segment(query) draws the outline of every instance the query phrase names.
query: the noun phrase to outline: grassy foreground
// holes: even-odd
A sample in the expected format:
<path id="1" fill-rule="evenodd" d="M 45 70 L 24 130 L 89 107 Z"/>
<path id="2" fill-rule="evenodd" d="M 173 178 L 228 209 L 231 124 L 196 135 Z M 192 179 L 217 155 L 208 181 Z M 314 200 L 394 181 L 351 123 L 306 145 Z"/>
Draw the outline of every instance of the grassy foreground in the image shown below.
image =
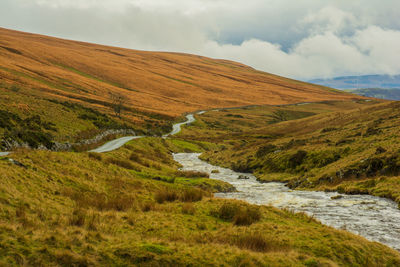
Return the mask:
<path id="1" fill-rule="evenodd" d="M 230 185 L 209 179 L 204 173 L 178 171 L 178 165 L 170 155 L 170 151 L 198 151 L 218 148 L 215 144 L 204 142 L 187 143 L 181 140 L 165 140 L 157 138 L 147 138 L 134 141 L 117 151 L 105 154 L 32 151 L 19 151 L 11 156 L 25 167 L 15 165 L 5 158 L 0 161 L 0 265 L 69 266 L 91 266 L 95 265 L 114 266 L 138 265 L 143 266 L 202 266 L 206 265 L 235 266 L 399 266 L 400 255 L 395 251 L 379 243 L 371 242 L 350 233 L 325 226 L 308 216 L 265 206 L 256 206 L 237 201 L 212 198 L 212 192 L 233 190 Z"/>

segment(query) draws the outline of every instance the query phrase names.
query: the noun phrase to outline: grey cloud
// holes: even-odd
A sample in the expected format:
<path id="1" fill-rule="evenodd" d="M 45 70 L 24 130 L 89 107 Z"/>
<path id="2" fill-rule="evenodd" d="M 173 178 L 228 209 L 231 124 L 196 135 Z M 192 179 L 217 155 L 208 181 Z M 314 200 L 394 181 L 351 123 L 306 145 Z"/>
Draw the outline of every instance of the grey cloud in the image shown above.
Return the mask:
<path id="1" fill-rule="evenodd" d="M 397 14 L 400 9 L 400 1 L 395 0 L 377 1 L 379 0 L 326 1 L 304 0 L 300 1 L 286 0 L 168 0 L 27 0 L 2 0 L 0 7 L 0 26 L 66 38 L 138 49 L 187 52 L 240 61 L 262 70 L 286 76 L 302 79 L 343 75 L 381 73 L 393 74 L 400 73 L 400 22 Z"/>

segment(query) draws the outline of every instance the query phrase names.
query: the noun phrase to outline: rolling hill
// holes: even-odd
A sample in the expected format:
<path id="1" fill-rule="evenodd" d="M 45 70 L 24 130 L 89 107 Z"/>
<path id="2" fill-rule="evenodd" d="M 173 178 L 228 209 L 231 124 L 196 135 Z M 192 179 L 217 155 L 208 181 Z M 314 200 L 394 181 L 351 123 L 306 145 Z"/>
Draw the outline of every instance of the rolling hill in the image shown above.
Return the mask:
<path id="1" fill-rule="evenodd" d="M 214 192 L 234 191 L 233 185 L 209 178 L 209 173 L 182 170 L 170 152 L 204 152 L 206 157 L 212 152 L 231 153 L 232 148 L 247 154 L 250 146 L 257 149 L 274 137 L 289 138 L 291 133 L 302 134 L 320 127 L 342 126 L 341 121 L 363 112 L 374 119 L 382 110 L 373 110 L 378 101 L 324 87 L 292 80 L 259 71 L 238 63 L 185 54 L 138 51 L 65 40 L 8 30 L 0 28 L 0 149 L 14 149 L 12 155 L 0 157 L 0 266 L 267 266 L 400 266 L 400 257 L 396 250 L 353 234 L 324 225 L 306 214 L 213 197 Z M 263 104 L 271 106 L 241 108 L 239 112 L 224 108 L 219 112 L 208 112 L 179 135 L 167 139 L 150 136 L 132 141 L 118 150 L 107 153 L 75 153 L 13 148 L 13 141 L 34 148 L 53 148 L 55 142 L 76 142 L 90 138 L 109 129 L 133 129 L 149 135 L 159 135 L 184 113 L 204 109 Z M 124 104 L 122 116 L 113 112 L 113 97 L 123 96 Z M 315 134 L 311 141 L 329 146 Z M 389 118 L 392 106 L 384 106 L 383 113 Z M 231 163 L 238 165 L 238 154 L 231 154 Z M 282 130 L 282 134 L 273 135 L 265 129 Z M 306 142 L 295 142 L 292 148 Z M 288 106 L 271 105 L 300 103 Z"/>
<path id="2" fill-rule="evenodd" d="M 119 93 L 125 96 L 129 113 L 126 117 L 134 121 L 141 120 L 136 111 L 147 113 L 157 113 L 175 117 L 185 112 L 208 108 L 266 104 L 281 104 L 329 100 L 348 99 L 355 96 L 319 86 L 297 81 L 258 71 L 242 64 L 224 60 L 218 60 L 199 56 L 176 53 L 146 52 L 66 40 L 9 30 L 0 28 L 0 79 L 3 86 L 15 84 L 26 89 L 26 94 L 35 97 L 77 102 L 106 112 L 110 103 L 109 92 Z M 1 101 L 7 108 L 14 103 Z"/>

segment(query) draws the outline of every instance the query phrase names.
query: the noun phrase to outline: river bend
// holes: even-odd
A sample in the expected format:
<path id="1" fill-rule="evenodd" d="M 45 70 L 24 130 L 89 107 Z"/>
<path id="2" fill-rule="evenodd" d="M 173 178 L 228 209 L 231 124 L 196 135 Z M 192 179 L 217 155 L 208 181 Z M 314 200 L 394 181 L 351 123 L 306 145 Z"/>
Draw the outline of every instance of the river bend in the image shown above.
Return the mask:
<path id="1" fill-rule="evenodd" d="M 330 198 L 339 194 L 331 192 L 291 190 L 282 183 L 270 182 L 272 183 L 259 183 L 252 174 L 245 174 L 236 172 L 232 170 L 212 165 L 199 159 L 199 153 L 178 153 L 173 155 L 174 159 L 182 165 L 184 170 L 189 170 L 205 172 L 210 174 L 210 178 L 227 182 L 235 186 L 238 192 L 222 193 L 215 194 L 216 197 L 244 200 L 250 203 L 264 205 L 270 205 L 281 208 L 287 208 L 299 212 L 304 212 L 313 216 L 324 224 L 340 229 L 344 229 L 356 234 L 360 235 L 372 241 L 378 241 L 400 251 L 400 210 L 395 202 L 387 199 L 366 195 L 341 195 L 341 198 L 335 199 Z M 238 179 L 239 174 L 249 177 L 249 179 Z M 218 170 L 220 173 L 212 173 L 212 170 Z"/>

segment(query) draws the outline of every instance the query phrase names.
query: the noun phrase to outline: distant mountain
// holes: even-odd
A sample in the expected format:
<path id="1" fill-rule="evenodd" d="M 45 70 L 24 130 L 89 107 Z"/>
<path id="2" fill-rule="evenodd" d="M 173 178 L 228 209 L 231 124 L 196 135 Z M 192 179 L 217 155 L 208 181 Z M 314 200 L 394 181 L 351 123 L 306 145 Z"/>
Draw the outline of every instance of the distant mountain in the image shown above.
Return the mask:
<path id="1" fill-rule="evenodd" d="M 363 89 L 345 90 L 352 93 L 363 96 L 370 97 L 385 99 L 390 100 L 400 100 L 400 89 L 391 89 L 373 88 L 369 88 L 367 89 Z"/>
<path id="2" fill-rule="evenodd" d="M 339 77 L 328 79 L 317 79 L 311 80 L 308 82 L 338 89 L 347 89 L 370 88 L 380 88 L 385 89 L 400 88 L 400 75 L 392 75 L 394 76 L 386 75 L 366 75 L 362 76 L 349 76 Z"/>

